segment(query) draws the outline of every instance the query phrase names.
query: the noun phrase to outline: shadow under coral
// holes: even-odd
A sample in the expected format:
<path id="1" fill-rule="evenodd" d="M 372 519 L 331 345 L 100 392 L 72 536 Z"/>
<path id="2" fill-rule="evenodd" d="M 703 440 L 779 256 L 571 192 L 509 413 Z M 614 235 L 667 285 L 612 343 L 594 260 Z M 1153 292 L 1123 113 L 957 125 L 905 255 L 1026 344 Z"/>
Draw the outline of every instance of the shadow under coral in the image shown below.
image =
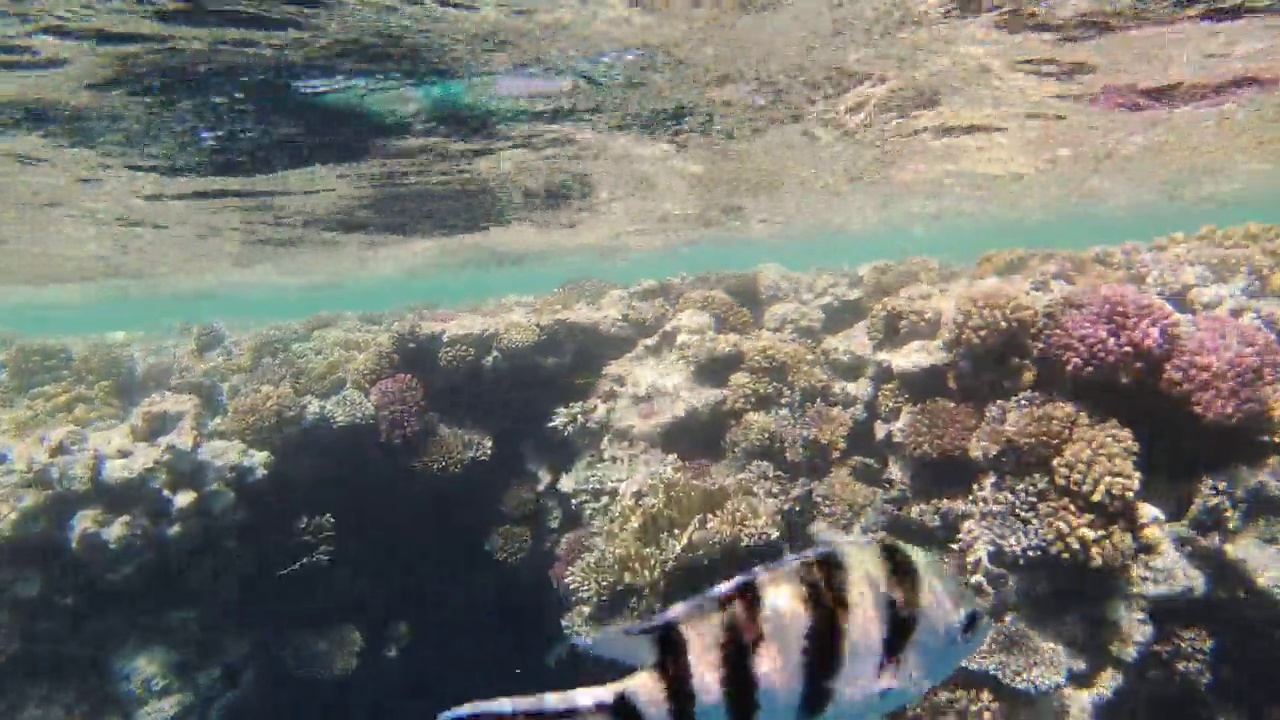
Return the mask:
<path id="1" fill-rule="evenodd" d="M 240 718 L 422 718 L 470 698 L 578 683 L 570 668 L 551 669 L 541 660 L 559 639 L 559 606 L 545 574 L 497 562 L 485 548 L 491 528 L 504 522 L 497 509 L 511 478 L 523 471 L 519 453 L 501 451 L 516 444 L 499 442 L 493 459 L 471 471 L 445 478 L 407 469 L 401 459 L 379 450 L 370 428 L 319 430 L 297 437 L 279 450 L 278 471 L 260 492 L 245 495 L 253 517 L 237 542 L 256 553 L 252 571 L 240 576 L 238 586 L 203 609 L 210 621 L 226 623 L 257 638 L 255 692 L 236 710 Z M 294 676 L 270 650 L 291 632 L 343 624 L 355 624 L 366 638 L 358 668 L 347 678 L 318 680 Z M 336 518 L 331 560 L 279 575 L 303 554 L 290 530 L 297 516 L 326 514 Z M 396 622 L 408 623 L 412 639 L 393 659 L 382 652 L 391 641 L 385 631 Z M 553 561 L 536 540 L 530 566 L 547 568 Z"/>

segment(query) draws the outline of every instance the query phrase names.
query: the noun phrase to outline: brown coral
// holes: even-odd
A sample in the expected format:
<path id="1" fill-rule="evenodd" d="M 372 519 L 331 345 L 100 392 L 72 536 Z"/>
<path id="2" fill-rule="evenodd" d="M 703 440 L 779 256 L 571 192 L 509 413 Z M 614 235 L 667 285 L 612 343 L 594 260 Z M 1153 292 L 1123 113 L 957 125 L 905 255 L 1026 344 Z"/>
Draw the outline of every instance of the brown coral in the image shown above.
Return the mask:
<path id="1" fill-rule="evenodd" d="M 982 423 L 974 435 L 968 452 L 975 461 L 1013 472 L 1028 473 L 1048 471 L 1052 460 L 1056 458 L 1070 439 L 1077 425 L 1085 419 L 1085 415 L 1069 402 L 1052 400 L 1030 392 L 1010 400 L 991 404 L 986 409 Z"/>
<path id="2" fill-rule="evenodd" d="M 918 459 L 950 459 L 967 457 L 969 445 L 981 421 L 980 412 L 971 405 L 959 404 L 946 399 L 936 398 L 907 408 L 898 424 L 898 438 L 907 456 Z"/>
<path id="3" fill-rule="evenodd" d="M 1138 445 L 1131 431 L 1112 419 L 1102 423 L 1084 423 L 1077 426 L 1070 440 L 1052 464 L 1054 482 L 1084 504 L 1115 512 L 1124 512 L 1132 507 L 1141 484 L 1141 475 L 1136 465 Z"/>
<path id="4" fill-rule="evenodd" d="M 750 311 L 722 290 L 692 290 L 683 294 L 676 303 L 675 312 L 679 313 L 689 310 L 698 310 L 709 313 L 715 321 L 717 332 L 748 334 L 755 330 L 755 321 Z"/>
<path id="5" fill-rule="evenodd" d="M 488 460 L 492 452 L 492 438 L 479 431 L 440 426 L 435 433 L 426 442 L 421 457 L 414 464 L 415 468 L 443 475 L 460 473 L 471 464 Z"/>
<path id="6" fill-rule="evenodd" d="M 822 367 L 816 354 L 806 346 L 781 336 L 762 334 L 752 340 L 746 348 L 742 367 L 730 377 L 727 386 L 726 406 L 733 411 L 742 412 L 780 404 L 802 404 L 821 397 L 829 385 L 830 379 Z"/>
<path id="7" fill-rule="evenodd" d="M 226 413 L 222 420 L 222 426 L 225 433 L 256 449 L 270 450 L 283 436 L 301 427 L 304 409 L 304 403 L 289 386 L 264 386 L 252 390 L 236 398 L 228 405 Z"/>
<path id="8" fill-rule="evenodd" d="M 943 331 L 943 345 L 955 358 L 950 371 L 950 381 L 953 388 L 967 394 L 980 396 L 1005 394 L 1028 389 L 1036 377 L 1033 362 L 1035 337 L 1041 321 L 1039 309 L 1030 300 L 1025 288 L 1019 289 L 1003 284 L 979 288 L 960 298 Z"/>
<path id="9" fill-rule="evenodd" d="M 1120 519 L 1086 511 L 1070 499 L 1061 497 L 1049 500 L 1041 506 L 1040 513 L 1045 535 L 1051 554 L 1069 562 L 1076 562 L 1095 568 L 1122 568 L 1133 559 L 1137 550 L 1132 527 Z"/>
<path id="10" fill-rule="evenodd" d="M 935 293 L 927 288 L 916 288 L 914 292 L 907 292 L 887 298 L 874 304 L 869 311 L 867 322 L 867 336 L 878 349 L 897 347 L 913 341 L 931 339 L 937 336 L 941 327 L 942 313 Z"/>
<path id="11" fill-rule="evenodd" d="M 1020 357 L 1030 357 L 1035 333 L 1040 320 L 1039 312 L 1029 299 L 1025 288 L 1016 288 L 1006 285 L 997 285 L 977 289 L 960 298 L 943 334 L 944 347 L 953 352 L 969 352 L 990 356 L 1014 355 Z"/>

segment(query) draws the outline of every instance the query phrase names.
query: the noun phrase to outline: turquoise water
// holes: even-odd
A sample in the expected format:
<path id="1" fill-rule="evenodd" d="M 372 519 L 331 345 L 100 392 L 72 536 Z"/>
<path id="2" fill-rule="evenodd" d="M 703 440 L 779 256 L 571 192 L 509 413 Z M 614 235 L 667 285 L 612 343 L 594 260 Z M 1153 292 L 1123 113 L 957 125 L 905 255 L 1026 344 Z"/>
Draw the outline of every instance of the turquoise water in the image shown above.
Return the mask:
<path id="1" fill-rule="evenodd" d="M 238 285 L 186 294 L 81 293 L 76 299 L 63 302 L 25 302 L 11 300 L 0 304 L 0 328 L 28 336 L 44 336 L 163 330 L 181 322 L 219 321 L 239 327 L 298 319 L 321 312 L 385 311 L 413 304 L 459 306 L 505 296 L 543 294 L 570 280 L 590 278 L 620 283 L 713 271 L 745 270 L 771 262 L 797 271 L 848 266 L 921 254 L 952 262 L 968 262 L 987 251 L 1018 248 L 1080 249 L 1094 245 L 1146 240 L 1173 232 L 1193 232 L 1207 224 L 1222 226 L 1250 221 L 1279 223 L 1280 209 L 1274 203 L 1244 202 L 1220 207 L 1161 207 L 1123 215 L 1080 209 L 1043 221 L 1010 221 L 940 225 L 923 230 L 901 230 L 865 235 L 835 235 L 747 241 L 724 238 L 679 249 L 635 253 L 622 259 L 583 255 L 502 267 L 451 268 L 442 272 L 395 277 L 365 277 L 339 283 Z"/>

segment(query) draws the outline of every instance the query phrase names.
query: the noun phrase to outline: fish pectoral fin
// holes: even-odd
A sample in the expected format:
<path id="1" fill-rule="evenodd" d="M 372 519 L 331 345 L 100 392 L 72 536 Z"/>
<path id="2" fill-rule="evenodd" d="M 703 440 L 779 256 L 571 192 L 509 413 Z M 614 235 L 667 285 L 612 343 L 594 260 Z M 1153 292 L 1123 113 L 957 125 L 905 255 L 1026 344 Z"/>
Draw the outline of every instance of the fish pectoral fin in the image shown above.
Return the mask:
<path id="1" fill-rule="evenodd" d="M 635 668 L 648 667 L 656 661 L 656 653 L 651 639 L 645 635 L 631 632 L 631 626 L 626 625 L 606 626 L 593 635 L 576 637 L 569 640 L 566 646 L 577 649 L 597 657 L 608 659 Z"/>

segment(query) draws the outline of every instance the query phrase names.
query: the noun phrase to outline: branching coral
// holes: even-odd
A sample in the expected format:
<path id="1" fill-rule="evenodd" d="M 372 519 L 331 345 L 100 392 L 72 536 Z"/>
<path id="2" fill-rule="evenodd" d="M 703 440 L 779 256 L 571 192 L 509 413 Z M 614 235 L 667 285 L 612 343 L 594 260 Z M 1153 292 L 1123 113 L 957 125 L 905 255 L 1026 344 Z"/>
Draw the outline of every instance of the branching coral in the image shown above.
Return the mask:
<path id="1" fill-rule="evenodd" d="M 301 427 L 305 408 L 304 404 L 291 388 L 286 386 L 279 387 L 263 386 L 237 397 L 228 405 L 226 413 L 221 419 L 221 427 L 224 434 L 239 440 L 256 449 L 269 450 L 285 435 Z"/>
<path id="2" fill-rule="evenodd" d="M 977 288 L 959 299 L 943 330 L 943 345 L 954 357 L 950 375 L 951 386 L 956 390 L 979 395 L 1003 394 L 1028 389 L 1036 377 L 1032 361 L 1040 320 L 1039 308 L 1032 303 L 1026 289 L 1003 283 Z"/>
<path id="3" fill-rule="evenodd" d="M 1071 437 L 1052 464 L 1054 483 L 1082 504 L 1119 514 L 1132 510 L 1142 479 L 1136 465 L 1138 445 L 1131 431 L 1111 419 L 1102 423 L 1082 423 L 1077 426 Z"/>
<path id="4" fill-rule="evenodd" d="M 505 563 L 518 563 L 526 557 L 532 548 L 532 529 L 522 525 L 508 524 L 496 528 L 491 534 L 486 542 L 486 549 L 498 560 Z"/>
<path id="5" fill-rule="evenodd" d="M 4 370 L 3 385 L 6 394 L 18 396 L 39 388 L 59 382 L 70 377 L 74 358 L 73 350 L 67 344 L 37 341 L 16 343 L 6 349 L 0 360 Z"/>
<path id="6" fill-rule="evenodd" d="M 753 411 L 745 414 L 729 429 L 723 445 L 731 455 L 743 460 L 767 460 L 824 472 L 845 453 L 855 420 L 855 413 L 847 408 L 819 401 L 795 410 L 783 407 L 769 412 Z"/>
<path id="7" fill-rule="evenodd" d="M 1063 560 L 1095 568 L 1121 569 L 1132 560 L 1136 551 L 1136 544 L 1133 530 L 1113 517 L 1087 512 L 1069 498 L 1057 497 L 1045 502 L 1040 508 L 1040 516 L 1049 549 L 1053 555 Z"/>
<path id="8" fill-rule="evenodd" d="M 1142 381 L 1157 381 L 1162 364 L 1171 356 L 1177 336 L 1178 318 L 1173 309 L 1161 299 L 1146 295 L 1128 286 L 1105 285 L 1100 287 L 1083 289 L 1066 299 L 1062 306 L 1050 320 L 1039 345 L 1039 354 L 1061 368 L 1068 378 L 1125 384 Z"/>
<path id="9" fill-rule="evenodd" d="M 746 472 L 730 474 L 713 468 L 686 465 L 669 456 L 642 468 L 605 464 L 588 471 L 597 476 L 601 494 L 591 501 L 579 501 L 587 521 L 587 534 L 573 560 L 564 570 L 563 580 L 576 606 L 565 621 L 580 631 L 606 603 L 621 593 L 632 596 L 625 610 L 633 613 L 648 610 L 663 596 L 665 585 L 677 564 L 713 556 L 722 548 L 747 546 L 775 539 L 781 530 L 781 511 L 785 504 L 779 476 L 766 466 L 751 466 Z"/>
<path id="10" fill-rule="evenodd" d="M 803 404 L 820 398 L 830 385 L 831 379 L 821 366 L 816 354 L 807 347 L 782 336 L 762 333 L 745 348 L 745 357 L 741 368 L 730 376 L 727 386 L 726 406 L 733 411 L 742 412 L 780 404 Z"/>
<path id="11" fill-rule="evenodd" d="M 1045 474 L 1022 476 L 989 474 L 977 485 L 972 499 L 974 512 L 960 526 L 960 545 L 970 559 L 1010 566 L 1045 557 L 1096 568 L 1122 569 L 1133 558 L 1137 548 L 1137 523 L 1129 507 L 1118 512 L 1090 501 L 1095 490 L 1088 495 L 1077 493 Z M 1085 487 L 1122 488 L 1129 477 L 1120 474 L 1098 478 L 1086 477 L 1080 481 Z M 1087 469 L 1092 458 L 1090 453 L 1079 452 L 1072 455 L 1074 460 L 1083 455 L 1080 464 L 1068 463 L 1065 472 L 1074 480 L 1074 472 Z M 1098 453 L 1105 466 L 1115 458 L 1107 451 L 1115 448 L 1103 448 L 1104 452 Z"/>
<path id="12" fill-rule="evenodd" d="M 1214 644 L 1212 636 L 1202 628 L 1193 626 L 1177 628 L 1166 637 L 1159 640 L 1151 646 L 1151 654 L 1175 680 L 1188 683 L 1202 690 L 1208 687 L 1213 677 L 1211 662 L 1211 655 Z"/>
<path id="13" fill-rule="evenodd" d="M 913 341 L 937 338 L 941 328 L 942 310 L 936 291 L 926 287 L 918 287 L 902 294 L 890 296 L 872 305 L 867 320 L 867 336 L 877 349 L 897 347 Z"/>
<path id="14" fill-rule="evenodd" d="M 437 428 L 435 433 L 426 441 L 420 457 L 414 464 L 419 469 L 438 474 L 458 474 L 472 464 L 486 461 L 490 458 L 493 448 L 493 441 L 491 437 L 477 430 L 461 429 L 442 425 Z"/>
<path id="15" fill-rule="evenodd" d="M 1026 288 L 1008 285 L 1002 284 L 978 287 L 958 299 L 953 313 L 948 319 L 943 334 L 944 346 L 951 351 L 990 357 L 1010 356 L 1015 357 L 1030 357 L 1040 319 L 1039 310 L 1031 301 Z"/>
<path id="16" fill-rule="evenodd" d="M 440 347 L 437 357 L 437 361 L 441 369 L 454 372 L 463 370 L 478 362 L 478 355 L 474 346 L 465 339 L 457 338 L 446 338 Z"/>
<path id="17" fill-rule="evenodd" d="M 1013 566 L 1045 556 L 1049 550 L 1051 540 L 1041 519 L 1042 506 L 1055 496 L 1052 481 L 1047 475 L 1007 476 L 992 473 L 984 476 L 976 485 L 972 497 L 971 516 L 961 524 L 958 545 L 969 561 L 980 566 L 989 562 L 1002 566 Z"/>
<path id="18" fill-rule="evenodd" d="M 1083 660 L 1069 652 L 1065 647 L 1024 624 L 1017 616 L 1010 616 L 994 627 L 986 644 L 964 664 L 967 668 L 991 674 L 1008 687 L 1031 693 L 1044 693 L 1064 686 L 1072 673 L 1085 669 Z"/>
<path id="19" fill-rule="evenodd" d="M 987 405 L 982 423 L 975 434 L 969 449 L 970 455 L 976 461 L 1003 471 L 1024 473 L 1047 472 L 1052 461 L 1070 439 L 1077 425 L 1085 420 L 1085 415 L 1069 402 L 1054 400 L 1035 393 L 1025 393 L 1012 399 Z"/>
<path id="20" fill-rule="evenodd" d="M 765 459 L 780 448 L 781 444 L 778 425 L 773 413 L 761 411 L 751 411 L 742 415 L 730 428 L 726 435 L 724 443 L 726 450 L 732 455 L 745 459 Z"/>
<path id="21" fill-rule="evenodd" d="M 920 257 L 912 257 L 899 262 L 874 262 L 859 268 L 857 273 L 863 290 L 869 298 L 876 300 L 895 295 L 911 285 L 938 286 L 951 274 L 934 260 Z"/>
<path id="22" fill-rule="evenodd" d="M 83 427 L 118 421 L 126 414 L 137 393 L 139 369 L 133 349 L 123 343 L 109 342 L 93 342 L 73 347 L 57 343 L 39 342 L 27 343 L 19 342 L 7 349 L 3 357 L 4 374 L 0 376 L 0 398 L 7 396 L 16 409 L 0 420 L 0 426 L 17 433 L 67 423 Z"/>
<path id="23" fill-rule="evenodd" d="M 426 410 L 425 389 L 417 379 L 407 374 L 397 374 L 378 381 L 369 391 L 369 400 L 373 406 L 381 440 L 389 445 L 398 445 L 410 442 L 424 431 Z"/>
<path id="24" fill-rule="evenodd" d="M 967 457 L 970 443 L 981 421 L 981 415 L 973 406 L 961 404 L 942 398 L 935 398 L 907 408 L 898 423 L 897 436 L 906 454 L 915 459 L 950 459 Z"/>
<path id="25" fill-rule="evenodd" d="M 882 489 L 871 485 L 859 478 L 854 465 L 844 464 L 835 467 L 826 476 L 814 484 L 812 489 L 816 519 L 839 532 L 853 533 L 873 527 L 882 512 L 887 493 Z"/>
<path id="26" fill-rule="evenodd" d="M 922 698 L 918 705 L 887 715 L 888 720 L 934 720 L 938 718 L 964 718 L 968 720 L 993 720 L 1009 716 L 1003 704 L 987 688 L 972 688 L 964 687 L 953 681 L 934 688 Z"/>
<path id="27" fill-rule="evenodd" d="M 1277 399 L 1277 384 L 1280 380 L 1280 344 L 1270 332 L 1258 325 L 1221 315 L 1195 316 L 1164 368 L 1160 382 L 1161 390 L 1187 401 L 1195 414 L 1207 423 L 1224 426 L 1263 425 Z"/>
<path id="28" fill-rule="evenodd" d="M 790 416 L 792 420 L 784 430 L 783 435 L 787 458 L 792 463 L 818 460 L 824 463 L 831 463 L 846 452 L 849 435 L 852 430 L 855 418 L 853 411 L 846 408 L 821 402 L 815 402 L 804 407 L 798 415 Z"/>
<path id="29" fill-rule="evenodd" d="M 675 312 L 679 313 L 688 310 L 700 310 L 708 313 L 715 319 L 717 332 L 747 334 L 755 331 L 755 321 L 751 312 L 722 290 L 692 290 L 685 293 L 676 301 Z"/>
<path id="30" fill-rule="evenodd" d="M 501 324 L 493 339 L 493 347 L 495 351 L 505 354 L 509 353 L 513 354 L 531 350 L 543 337 L 543 333 L 537 325 L 525 321 L 517 320 L 515 321 Z"/>

